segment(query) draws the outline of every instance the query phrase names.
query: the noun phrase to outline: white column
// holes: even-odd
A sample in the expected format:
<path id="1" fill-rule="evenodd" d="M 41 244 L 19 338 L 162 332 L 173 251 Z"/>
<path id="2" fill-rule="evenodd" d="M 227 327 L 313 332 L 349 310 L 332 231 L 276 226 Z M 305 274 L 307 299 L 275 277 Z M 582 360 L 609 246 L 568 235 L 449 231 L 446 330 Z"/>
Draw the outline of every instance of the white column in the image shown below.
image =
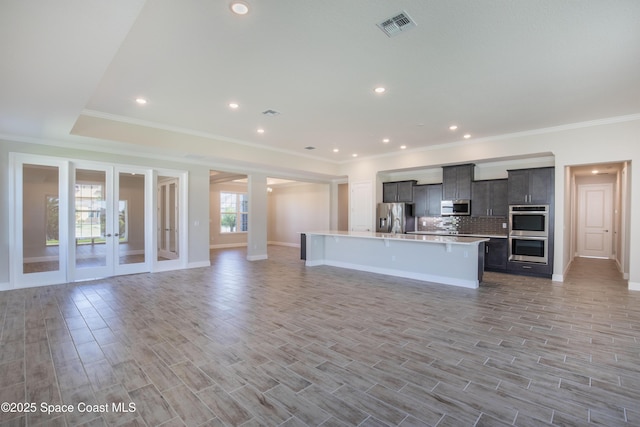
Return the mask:
<path id="1" fill-rule="evenodd" d="M 248 221 L 247 259 L 251 261 L 267 259 L 267 175 L 254 173 L 248 176 L 248 195 L 249 203 L 248 210 L 249 214 Z"/>

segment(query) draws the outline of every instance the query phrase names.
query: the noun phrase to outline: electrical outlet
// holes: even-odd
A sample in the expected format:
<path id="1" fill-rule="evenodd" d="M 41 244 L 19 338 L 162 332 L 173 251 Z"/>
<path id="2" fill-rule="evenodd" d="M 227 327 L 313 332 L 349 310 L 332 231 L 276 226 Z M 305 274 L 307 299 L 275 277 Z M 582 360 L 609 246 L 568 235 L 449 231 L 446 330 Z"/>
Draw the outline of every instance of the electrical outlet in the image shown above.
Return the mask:
<path id="1" fill-rule="evenodd" d="M 507 228 L 507 223 L 502 223 L 502 228 L 505 229 Z"/>

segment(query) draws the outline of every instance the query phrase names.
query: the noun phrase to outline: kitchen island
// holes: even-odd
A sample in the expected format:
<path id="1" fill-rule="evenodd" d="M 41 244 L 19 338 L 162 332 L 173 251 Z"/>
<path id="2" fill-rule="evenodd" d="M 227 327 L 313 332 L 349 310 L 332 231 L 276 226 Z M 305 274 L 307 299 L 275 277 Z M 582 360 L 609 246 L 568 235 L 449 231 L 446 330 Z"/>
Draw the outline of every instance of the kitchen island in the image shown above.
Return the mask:
<path id="1" fill-rule="evenodd" d="M 472 288 L 477 288 L 482 280 L 484 265 L 484 244 L 489 238 L 430 235 L 374 233 L 369 232 L 326 231 L 302 233 L 307 237 L 303 240 L 306 246 L 306 266 L 328 265 L 437 283 Z"/>

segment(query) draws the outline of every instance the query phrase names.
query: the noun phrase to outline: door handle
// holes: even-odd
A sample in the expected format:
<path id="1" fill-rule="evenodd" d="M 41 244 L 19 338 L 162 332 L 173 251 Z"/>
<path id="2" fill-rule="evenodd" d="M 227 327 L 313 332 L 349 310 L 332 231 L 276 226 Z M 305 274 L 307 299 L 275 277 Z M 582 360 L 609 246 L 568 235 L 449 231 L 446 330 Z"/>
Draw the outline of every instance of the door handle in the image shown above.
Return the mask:
<path id="1" fill-rule="evenodd" d="M 113 235 L 110 234 L 106 234 L 106 237 L 110 237 Z"/>
<path id="2" fill-rule="evenodd" d="M 604 232 L 609 232 L 609 230 L 604 230 Z"/>

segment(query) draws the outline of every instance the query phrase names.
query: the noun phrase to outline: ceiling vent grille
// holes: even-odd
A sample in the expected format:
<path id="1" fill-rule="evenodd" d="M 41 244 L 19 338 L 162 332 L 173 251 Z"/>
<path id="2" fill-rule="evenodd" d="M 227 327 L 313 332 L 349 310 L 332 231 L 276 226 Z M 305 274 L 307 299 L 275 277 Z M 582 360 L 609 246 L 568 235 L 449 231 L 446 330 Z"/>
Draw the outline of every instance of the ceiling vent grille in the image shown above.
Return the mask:
<path id="1" fill-rule="evenodd" d="M 394 16 L 383 21 L 377 24 L 377 25 L 388 37 L 392 37 L 417 26 L 417 25 L 405 11 L 402 11 Z"/>
<path id="2" fill-rule="evenodd" d="M 269 109 L 262 112 L 263 115 L 271 116 L 275 116 L 280 114 L 279 112 L 271 109 Z"/>

